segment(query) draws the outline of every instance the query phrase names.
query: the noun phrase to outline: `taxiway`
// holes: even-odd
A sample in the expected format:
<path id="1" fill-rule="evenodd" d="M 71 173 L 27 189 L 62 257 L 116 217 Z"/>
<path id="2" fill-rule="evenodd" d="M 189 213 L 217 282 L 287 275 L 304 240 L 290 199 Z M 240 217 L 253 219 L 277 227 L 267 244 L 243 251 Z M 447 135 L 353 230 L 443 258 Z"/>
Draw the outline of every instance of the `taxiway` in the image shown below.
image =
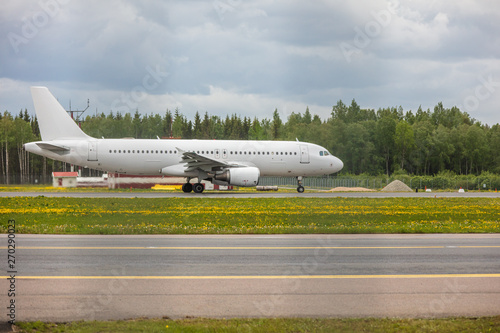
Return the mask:
<path id="1" fill-rule="evenodd" d="M 186 316 L 227 318 L 236 317 L 430 317 L 499 315 L 500 311 L 500 234 L 469 234 L 457 235 L 436 234 L 432 235 L 262 235 L 132 236 L 16 235 L 16 277 L 18 320 L 60 321 L 149 317 L 181 318 Z M 6 304 L 7 298 L 4 291 L 0 296 L 1 304 Z M 6 235 L 1 235 L 2 248 L 6 249 Z M 8 287 L 4 275 L 2 285 L 5 291 Z"/>

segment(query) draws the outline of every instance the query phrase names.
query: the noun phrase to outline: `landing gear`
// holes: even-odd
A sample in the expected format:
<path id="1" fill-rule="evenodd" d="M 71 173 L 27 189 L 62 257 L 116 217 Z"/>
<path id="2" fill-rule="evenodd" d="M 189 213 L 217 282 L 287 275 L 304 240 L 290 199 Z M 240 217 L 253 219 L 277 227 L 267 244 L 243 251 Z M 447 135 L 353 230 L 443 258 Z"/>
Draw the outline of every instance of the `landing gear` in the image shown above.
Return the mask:
<path id="1" fill-rule="evenodd" d="M 204 190 L 204 185 L 200 183 L 197 183 L 193 185 L 193 191 L 196 193 L 202 193 Z"/>
<path id="2" fill-rule="evenodd" d="M 298 183 L 297 192 L 299 193 L 303 193 L 305 189 L 304 188 L 302 185 L 302 178 L 303 180 L 302 176 L 298 176 L 297 179 Z"/>
<path id="3" fill-rule="evenodd" d="M 185 193 L 189 193 L 193 191 L 195 192 L 193 193 L 202 193 L 204 190 L 204 185 L 198 182 L 199 183 L 192 184 L 188 181 L 190 181 L 190 179 L 188 179 L 187 183 L 183 184 L 182 187 L 182 191 Z"/>
<path id="4" fill-rule="evenodd" d="M 190 183 L 188 182 L 182 185 L 182 191 L 185 193 L 190 193 L 193 189 L 193 185 Z"/>

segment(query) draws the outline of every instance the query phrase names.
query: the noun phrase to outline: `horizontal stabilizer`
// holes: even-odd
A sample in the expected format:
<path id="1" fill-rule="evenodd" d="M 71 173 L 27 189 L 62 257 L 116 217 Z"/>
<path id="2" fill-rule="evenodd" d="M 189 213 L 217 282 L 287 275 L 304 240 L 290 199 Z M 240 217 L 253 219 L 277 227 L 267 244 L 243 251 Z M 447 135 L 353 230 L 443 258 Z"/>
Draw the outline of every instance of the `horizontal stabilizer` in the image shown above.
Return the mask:
<path id="1" fill-rule="evenodd" d="M 65 146 L 54 144 L 42 142 L 39 142 L 35 144 L 40 147 L 42 149 L 44 149 L 56 152 L 67 151 L 71 150 L 70 149 L 70 148 Z"/>

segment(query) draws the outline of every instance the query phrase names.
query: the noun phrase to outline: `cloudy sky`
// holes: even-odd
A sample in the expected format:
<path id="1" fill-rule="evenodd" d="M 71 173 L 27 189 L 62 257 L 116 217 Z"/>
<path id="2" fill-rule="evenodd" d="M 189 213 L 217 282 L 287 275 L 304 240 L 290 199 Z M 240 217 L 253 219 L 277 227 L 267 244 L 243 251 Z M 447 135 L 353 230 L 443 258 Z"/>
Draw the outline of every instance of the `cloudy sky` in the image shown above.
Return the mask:
<path id="1" fill-rule="evenodd" d="M 349 105 L 353 98 L 364 108 L 402 106 L 405 111 L 432 108 L 441 100 L 445 107 L 458 106 L 479 121 L 493 125 L 500 121 L 500 4 L 495 0 L 393 0 L 326 1 L 270 0 L 203 0 L 165 1 L 121 0 L 5 0 L 0 11 L 0 109 L 16 113 L 25 108 L 34 113 L 29 88 L 33 85 L 46 85 L 66 108 L 82 109 L 90 98 L 90 112 L 123 112 L 160 113 L 177 108 L 190 119 L 196 111 L 223 116 L 227 114 L 264 118 L 271 118 L 276 107 L 284 120 L 292 112 L 304 112 L 306 107 L 326 120 L 339 98 Z"/>

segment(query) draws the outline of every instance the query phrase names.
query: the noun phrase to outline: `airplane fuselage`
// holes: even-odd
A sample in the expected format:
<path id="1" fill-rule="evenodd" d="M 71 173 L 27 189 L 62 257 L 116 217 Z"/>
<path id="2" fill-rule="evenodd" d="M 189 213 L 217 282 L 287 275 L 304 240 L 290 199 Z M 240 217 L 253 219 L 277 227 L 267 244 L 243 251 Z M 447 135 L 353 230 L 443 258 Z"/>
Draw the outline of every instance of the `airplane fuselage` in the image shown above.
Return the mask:
<path id="1" fill-rule="evenodd" d="M 322 147 L 314 144 L 291 141 L 245 141 L 223 140 L 167 140 L 145 139 L 90 139 L 88 140 L 53 140 L 51 144 L 69 148 L 66 150 L 53 150 L 43 149 L 34 142 L 25 144 L 25 149 L 30 152 L 76 165 L 103 171 L 138 175 L 159 175 L 163 174 L 172 176 L 193 177 L 197 176 L 196 172 L 185 172 L 181 158 L 181 151 L 193 152 L 201 156 L 221 162 L 252 166 L 259 168 L 262 176 L 318 176 L 330 174 L 339 171 L 342 167 L 342 162 L 337 158 L 331 155 Z"/>

